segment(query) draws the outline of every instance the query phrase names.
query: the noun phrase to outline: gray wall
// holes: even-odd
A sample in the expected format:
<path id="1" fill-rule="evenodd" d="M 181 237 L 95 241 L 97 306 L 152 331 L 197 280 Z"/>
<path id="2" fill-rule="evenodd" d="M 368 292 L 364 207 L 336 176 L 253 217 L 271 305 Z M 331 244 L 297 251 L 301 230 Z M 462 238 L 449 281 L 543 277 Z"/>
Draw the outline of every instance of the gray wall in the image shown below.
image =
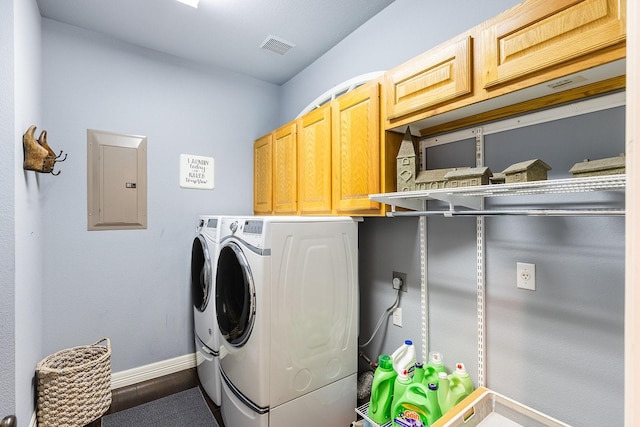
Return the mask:
<path id="1" fill-rule="evenodd" d="M 42 214 L 40 184 L 42 178 L 34 172 L 23 171 L 22 135 L 30 124 L 40 124 L 41 116 L 40 99 L 41 65 L 40 15 L 35 1 L 2 2 L 2 35 L 0 44 L 1 70 L 0 91 L 3 95 L 0 104 L 0 119 L 3 144 L 0 148 L 0 198 L 3 202 L 0 208 L 0 252 L 2 256 L 0 268 L 0 298 L 2 302 L 0 321 L 0 417 L 15 413 L 21 425 L 28 423 L 33 411 L 33 382 L 35 364 L 41 356 L 41 309 L 43 249 L 41 218 Z"/>
<path id="2" fill-rule="evenodd" d="M 624 303 L 624 219 L 620 217 L 488 217 L 486 221 L 486 334 L 487 385 L 495 390 L 573 425 L 623 425 Z M 476 376 L 475 355 L 475 220 L 466 218 L 429 218 L 429 269 L 431 348 L 444 352 L 446 362 L 464 361 Z M 541 158 L 551 165 L 550 178 L 567 178 L 570 166 L 583 159 L 609 157 L 624 151 L 624 107 L 487 136 L 485 140 L 485 163 L 495 172 L 524 159 Z M 492 199 L 486 207 L 525 208 L 539 200 L 552 207 L 589 208 L 604 205 L 619 208 L 625 206 L 623 193 L 604 195 L 564 195 L 527 198 Z M 465 142 L 428 150 L 427 163 L 431 168 L 452 166 L 456 159 L 473 153 L 473 145 Z M 516 289 L 516 262 L 535 263 L 537 291 L 533 292 Z M 598 411 L 584 411 L 584 407 L 597 407 Z"/>
<path id="3" fill-rule="evenodd" d="M 16 371 L 16 411 L 21 423 L 27 423 L 33 411 L 34 392 L 34 366 L 43 357 L 42 346 L 42 300 L 45 283 L 43 267 L 46 249 L 43 219 L 43 199 L 47 196 L 43 185 L 55 177 L 22 170 L 23 153 L 20 148 L 23 134 L 31 124 L 38 126 L 38 133 L 42 128 L 42 114 L 41 89 L 42 75 L 41 20 L 36 1 L 15 1 L 16 40 L 16 71 L 15 78 L 16 96 L 15 139 L 17 143 L 15 161 L 16 172 L 15 187 L 15 277 L 16 289 L 15 293 Z"/>
<path id="4" fill-rule="evenodd" d="M 0 311 L 0 418 L 15 412 L 15 244 L 15 203 L 14 187 L 16 166 L 15 158 L 18 145 L 14 130 L 15 103 L 14 98 L 14 6 L 13 2 L 3 1 L 0 6 L 0 75 L 0 109 L 0 142 L 0 176 L 0 240 Z"/>
<path id="5" fill-rule="evenodd" d="M 624 219 L 607 217 L 572 218 L 503 217 L 486 219 L 487 386 L 499 392 L 573 425 L 623 425 L 623 344 Z M 394 66 L 500 12 L 517 2 L 476 2 L 460 0 L 440 4 L 409 0 L 398 0 L 282 87 L 281 124 L 290 120 L 314 98 L 336 84 L 357 75 Z M 428 218 L 428 261 L 430 348 L 442 352 L 449 367 L 460 360 L 466 364 L 473 377 L 477 379 L 476 281 L 476 223 L 474 218 Z M 405 327 L 392 326 L 390 318 L 364 353 L 375 360 L 379 353 L 391 353 L 407 338 L 420 340 L 420 276 L 417 218 L 366 218 L 360 227 L 361 342 L 368 339 L 380 315 L 394 301 L 391 279 L 392 270 L 408 273 L 408 293 L 400 293 Z M 624 151 L 624 108 L 611 110 L 486 137 L 485 163 L 497 172 L 518 161 L 540 157 L 553 167 L 549 177 L 566 177 L 572 164 L 583 159 L 613 156 Z M 474 164 L 473 141 L 432 148 L 428 154 L 429 168 Z M 515 262 L 536 263 L 537 291 L 531 292 L 515 288 Z M 540 199 L 553 205 L 591 206 L 580 196 L 559 196 Z M 623 202 L 622 195 L 595 197 L 618 208 Z M 519 198 L 492 202 L 503 205 L 517 203 L 531 203 L 530 199 Z"/>
<path id="6" fill-rule="evenodd" d="M 112 369 L 116 372 L 194 352 L 189 282 L 190 251 L 197 215 L 214 213 L 247 214 L 252 212 L 252 144 L 254 139 L 276 127 L 277 86 L 224 71 L 207 71 L 167 56 L 122 43 L 85 30 L 43 19 L 43 91 L 44 123 L 51 145 L 68 153 L 68 160 L 60 165 L 61 175 L 43 183 L 45 240 L 47 244 L 43 314 L 43 347 L 47 353 L 109 337 L 113 346 Z M 86 129 L 94 129 L 148 136 L 148 228 L 144 230 L 114 231 L 87 231 L 86 210 Z M 179 158 L 181 153 L 215 157 L 215 190 L 181 189 L 178 182 Z"/>

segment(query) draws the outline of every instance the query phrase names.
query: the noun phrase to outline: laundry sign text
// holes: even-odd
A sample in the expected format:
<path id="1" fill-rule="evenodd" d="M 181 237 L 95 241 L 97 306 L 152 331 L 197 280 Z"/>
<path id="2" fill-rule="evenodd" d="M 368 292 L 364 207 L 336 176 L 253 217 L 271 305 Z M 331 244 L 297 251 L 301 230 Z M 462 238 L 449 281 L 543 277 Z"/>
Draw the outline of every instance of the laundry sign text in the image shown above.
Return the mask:
<path id="1" fill-rule="evenodd" d="M 180 187 L 185 188 L 208 189 L 214 189 L 214 157 L 208 157 L 184 154 L 180 154 Z"/>

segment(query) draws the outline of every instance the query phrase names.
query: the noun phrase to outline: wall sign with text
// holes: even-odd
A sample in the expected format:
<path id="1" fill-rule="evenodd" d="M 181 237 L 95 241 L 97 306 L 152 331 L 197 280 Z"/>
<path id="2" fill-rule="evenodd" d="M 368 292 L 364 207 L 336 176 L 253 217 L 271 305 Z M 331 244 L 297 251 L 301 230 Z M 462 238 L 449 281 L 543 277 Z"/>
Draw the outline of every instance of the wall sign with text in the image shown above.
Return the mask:
<path id="1" fill-rule="evenodd" d="M 180 157 L 180 187 L 185 188 L 208 189 L 214 189 L 214 158 L 210 157 L 181 154 Z"/>

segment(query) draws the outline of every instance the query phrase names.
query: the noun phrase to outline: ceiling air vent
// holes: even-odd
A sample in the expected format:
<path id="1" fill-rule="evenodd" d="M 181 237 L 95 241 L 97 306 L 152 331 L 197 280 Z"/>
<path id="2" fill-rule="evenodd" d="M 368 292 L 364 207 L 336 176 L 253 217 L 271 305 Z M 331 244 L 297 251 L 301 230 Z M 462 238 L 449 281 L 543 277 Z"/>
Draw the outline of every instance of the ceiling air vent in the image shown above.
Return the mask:
<path id="1" fill-rule="evenodd" d="M 270 35 L 258 46 L 262 49 L 268 50 L 274 52 L 278 54 L 283 55 L 291 48 L 295 47 L 295 44 L 278 37 Z"/>

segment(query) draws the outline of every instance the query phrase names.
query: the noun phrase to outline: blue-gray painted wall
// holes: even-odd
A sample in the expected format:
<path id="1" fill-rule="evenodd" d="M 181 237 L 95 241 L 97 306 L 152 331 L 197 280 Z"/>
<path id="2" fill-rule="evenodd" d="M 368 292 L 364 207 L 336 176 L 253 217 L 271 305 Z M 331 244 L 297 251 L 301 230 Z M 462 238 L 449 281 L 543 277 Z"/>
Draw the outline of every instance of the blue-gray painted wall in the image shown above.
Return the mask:
<path id="1" fill-rule="evenodd" d="M 277 115 L 272 106 L 277 96 L 277 86 L 225 71 L 206 71 L 168 56 L 133 46 L 75 27 L 43 19 L 43 65 L 45 70 L 43 87 L 44 127 L 48 129 L 49 140 L 70 154 L 67 161 L 61 164 L 62 175 L 44 182 L 45 204 L 45 240 L 51 244 L 45 262 L 43 345 L 47 352 L 93 341 L 109 336 L 112 347 L 112 370 L 116 372 L 179 356 L 193 352 L 193 323 L 189 286 L 190 251 L 198 214 L 210 213 L 247 214 L 252 213 L 253 157 L 253 139 L 273 128 Z M 87 231 L 86 129 L 147 136 L 148 225 L 146 230 L 106 231 Z M 214 190 L 186 189 L 179 187 L 179 163 L 180 153 L 214 157 Z"/>
<path id="2" fill-rule="evenodd" d="M 16 165 L 16 144 L 0 144 L 0 214 L 0 292 L 0 417 L 15 413 L 15 249 L 15 201 L 14 188 Z M 13 2 L 0 2 L 0 72 L 0 105 L 0 141 L 15 141 L 14 126 L 15 117 L 14 86 L 14 21 Z"/>

